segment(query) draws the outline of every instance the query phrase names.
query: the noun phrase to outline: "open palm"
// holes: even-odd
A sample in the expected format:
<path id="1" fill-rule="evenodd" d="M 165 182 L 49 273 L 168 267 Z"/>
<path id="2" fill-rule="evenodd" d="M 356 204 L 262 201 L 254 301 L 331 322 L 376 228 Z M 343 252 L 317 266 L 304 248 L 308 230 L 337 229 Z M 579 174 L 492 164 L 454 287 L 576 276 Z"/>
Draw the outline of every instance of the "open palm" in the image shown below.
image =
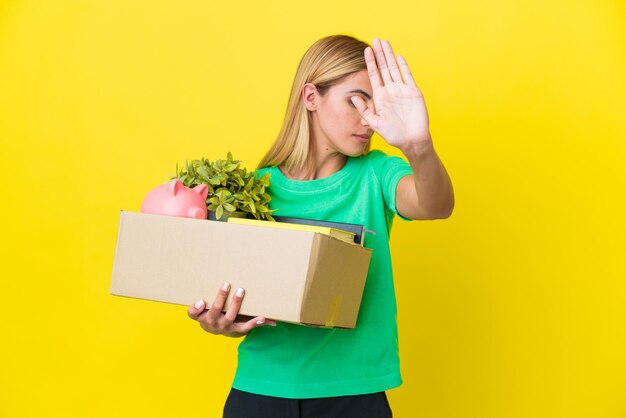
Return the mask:
<path id="1" fill-rule="evenodd" d="M 430 136 L 427 110 L 422 93 L 416 85 L 406 62 L 402 56 L 395 57 L 389 42 L 375 39 L 373 43 L 373 51 L 370 47 L 365 50 L 365 58 L 368 72 L 373 92 L 373 107 L 368 107 L 365 101 L 359 97 L 354 97 L 353 102 L 367 123 L 376 132 L 390 145 L 398 147 L 430 141 Z"/>

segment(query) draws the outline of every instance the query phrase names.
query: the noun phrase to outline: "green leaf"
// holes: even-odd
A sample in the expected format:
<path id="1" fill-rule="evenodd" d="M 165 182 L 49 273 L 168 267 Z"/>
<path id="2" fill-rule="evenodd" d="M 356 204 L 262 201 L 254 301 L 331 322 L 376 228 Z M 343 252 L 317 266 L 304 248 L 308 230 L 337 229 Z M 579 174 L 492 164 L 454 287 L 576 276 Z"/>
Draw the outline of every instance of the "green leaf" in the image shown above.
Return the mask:
<path id="1" fill-rule="evenodd" d="M 230 212 L 232 212 L 236 211 L 236 209 L 232 204 L 228 203 L 224 203 L 223 205 L 224 209 Z"/>
<path id="2" fill-rule="evenodd" d="M 231 192 L 227 189 L 222 187 L 217 190 L 216 189 L 215 195 L 219 197 L 220 201 L 224 201 L 227 197 L 231 195 Z"/>
<path id="3" fill-rule="evenodd" d="M 216 208 L 216 219 L 221 219 L 224 209 L 221 205 Z"/>
<path id="4" fill-rule="evenodd" d="M 210 177 L 210 174 L 208 169 L 204 166 L 200 166 L 197 171 L 199 176 L 205 180 L 208 181 Z"/>
<path id="5" fill-rule="evenodd" d="M 254 183 L 255 177 L 253 176 L 252 175 L 245 186 L 245 190 L 249 192 L 251 190 Z"/>

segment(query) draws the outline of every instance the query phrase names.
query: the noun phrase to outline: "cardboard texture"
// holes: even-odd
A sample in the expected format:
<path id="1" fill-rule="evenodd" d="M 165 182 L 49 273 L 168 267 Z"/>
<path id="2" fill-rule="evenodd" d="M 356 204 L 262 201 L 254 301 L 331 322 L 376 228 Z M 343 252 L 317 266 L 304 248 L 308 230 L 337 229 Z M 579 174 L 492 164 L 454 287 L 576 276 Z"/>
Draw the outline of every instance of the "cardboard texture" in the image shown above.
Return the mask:
<path id="1" fill-rule="evenodd" d="M 231 282 L 232 290 L 226 305 L 227 310 L 235 290 L 241 286 L 246 292 L 240 311 L 241 315 L 262 316 L 281 321 L 317 326 L 347 328 L 355 328 L 372 250 L 345 242 L 319 233 L 269 228 L 214 221 L 121 211 L 120 222 L 110 290 L 111 294 L 190 306 L 201 298 L 210 304 L 225 281 Z"/>

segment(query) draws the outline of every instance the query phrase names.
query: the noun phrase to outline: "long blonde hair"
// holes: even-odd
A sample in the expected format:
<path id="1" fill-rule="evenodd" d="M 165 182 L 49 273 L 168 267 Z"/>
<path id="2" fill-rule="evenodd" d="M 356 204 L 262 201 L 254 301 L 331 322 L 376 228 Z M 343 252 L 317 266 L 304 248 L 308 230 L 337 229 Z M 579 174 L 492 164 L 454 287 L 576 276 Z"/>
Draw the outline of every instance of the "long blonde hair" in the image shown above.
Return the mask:
<path id="1" fill-rule="evenodd" d="M 258 168 L 283 165 L 288 172 L 304 169 L 310 174 L 313 169 L 314 159 L 311 154 L 310 137 L 310 115 L 303 103 L 302 96 L 302 89 L 305 84 L 312 83 L 322 95 L 332 86 L 351 74 L 367 69 L 364 57 L 364 51 L 368 44 L 352 37 L 344 35 L 333 35 L 318 40 L 309 48 L 300 61 L 293 83 L 282 127 L 274 143 L 259 164 Z M 368 144 L 366 152 L 370 149 Z"/>

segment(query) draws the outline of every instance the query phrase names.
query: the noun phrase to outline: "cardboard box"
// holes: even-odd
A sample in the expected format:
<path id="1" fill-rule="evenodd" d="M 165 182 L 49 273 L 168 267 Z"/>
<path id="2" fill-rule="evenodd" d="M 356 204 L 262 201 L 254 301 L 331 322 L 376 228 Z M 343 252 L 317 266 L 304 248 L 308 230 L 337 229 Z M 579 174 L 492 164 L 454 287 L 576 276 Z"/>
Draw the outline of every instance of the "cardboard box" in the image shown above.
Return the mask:
<path id="1" fill-rule="evenodd" d="M 171 303 L 189 306 L 202 298 L 210 305 L 219 289 L 225 281 L 230 282 L 233 290 L 227 302 L 227 309 L 235 289 L 240 287 L 247 290 L 239 314 L 264 317 L 276 320 L 318 326 L 348 328 L 355 327 L 372 250 L 313 232 L 286 230 L 214 221 L 121 211 L 121 215 L 110 290 L 111 294 Z"/>

